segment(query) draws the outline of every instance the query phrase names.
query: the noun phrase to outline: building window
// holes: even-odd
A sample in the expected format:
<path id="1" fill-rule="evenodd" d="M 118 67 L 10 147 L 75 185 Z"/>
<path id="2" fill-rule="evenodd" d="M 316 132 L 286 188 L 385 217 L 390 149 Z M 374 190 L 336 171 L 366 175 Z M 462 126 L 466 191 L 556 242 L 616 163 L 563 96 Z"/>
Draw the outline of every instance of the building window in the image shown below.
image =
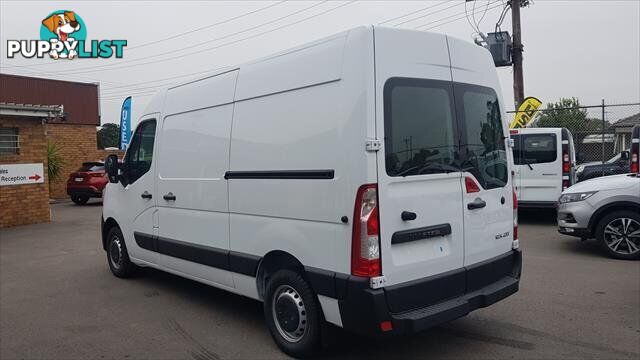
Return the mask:
<path id="1" fill-rule="evenodd" d="M 0 127 L 0 155 L 6 155 L 19 154 L 19 133 L 17 128 L 10 128 Z"/>

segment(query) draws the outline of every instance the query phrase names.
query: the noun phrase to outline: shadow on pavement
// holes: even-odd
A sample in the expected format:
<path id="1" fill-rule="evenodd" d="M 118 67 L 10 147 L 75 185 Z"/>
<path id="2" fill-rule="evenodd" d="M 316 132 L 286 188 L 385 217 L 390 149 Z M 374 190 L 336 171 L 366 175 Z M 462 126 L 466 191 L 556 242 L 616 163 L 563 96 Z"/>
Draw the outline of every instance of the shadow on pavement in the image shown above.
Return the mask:
<path id="1" fill-rule="evenodd" d="M 556 225 L 556 209 L 527 209 L 520 208 L 518 211 L 518 223 L 525 224 Z"/>

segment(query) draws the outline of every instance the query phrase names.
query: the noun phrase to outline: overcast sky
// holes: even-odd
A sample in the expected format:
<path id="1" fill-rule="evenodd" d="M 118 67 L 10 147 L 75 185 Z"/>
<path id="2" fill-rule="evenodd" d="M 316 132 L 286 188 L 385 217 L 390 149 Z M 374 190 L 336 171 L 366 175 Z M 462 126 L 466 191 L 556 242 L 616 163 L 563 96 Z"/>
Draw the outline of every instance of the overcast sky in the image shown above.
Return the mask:
<path id="1" fill-rule="evenodd" d="M 464 0 L 414 1 L 117 1 L 82 1 L 66 2 L 1 0 L 0 5 L 0 71 L 7 73 L 100 83 L 102 122 L 118 122 L 121 102 L 128 95 L 133 95 L 133 119 L 141 114 L 152 93 L 161 87 L 191 79 L 219 67 L 238 64 L 363 24 L 375 24 L 398 18 L 383 25 L 440 32 L 472 42 L 474 29 L 465 17 Z M 640 102 L 640 1 L 575 1 L 537 0 L 530 7 L 522 9 L 525 96 L 534 96 L 546 103 L 562 97 L 577 97 L 585 105 L 599 104 L 603 98 L 609 103 Z M 8 39 L 39 39 L 41 20 L 53 10 L 74 10 L 85 20 L 88 39 L 125 39 L 129 41 L 123 59 L 86 59 L 64 60 L 7 58 L 6 45 Z M 482 32 L 492 32 L 506 0 L 476 0 L 475 17 Z M 498 68 L 506 110 L 513 110 L 512 72 L 510 68 Z M 511 31 L 510 12 L 502 25 L 502 29 Z M 465 4 L 469 15 L 474 12 L 474 2 Z"/>

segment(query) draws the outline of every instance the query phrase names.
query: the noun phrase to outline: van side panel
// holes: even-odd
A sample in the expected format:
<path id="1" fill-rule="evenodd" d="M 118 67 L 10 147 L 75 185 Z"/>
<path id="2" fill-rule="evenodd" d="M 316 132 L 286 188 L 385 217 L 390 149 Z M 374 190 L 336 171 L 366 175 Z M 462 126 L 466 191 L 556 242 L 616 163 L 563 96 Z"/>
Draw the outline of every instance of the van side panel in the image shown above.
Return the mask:
<path id="1" fill-rule="evenodd" d="M 165 106 L 163 112 L 165 116 L 224 104 L 228 104 L 233 102 L 238 70 L 235 69 L 216 75 L 184 84 L 171 88 L 167 92 Z"/>
<path id="2" fill-rule="evenodd" d="M 157 160 L 157 196 L 159 223 L 159 265 L 225 286 L 234 286 L 231 273 L 218 267 L 189 261 L 198 249 L 204 249 L 208 252 L 223 252 L 229 249 L 229 224 L 227 183 L 223 176 L 228 169 L 231 124 L 233 113 L 233 97 L 237 70 L 170 89 L 168 94 L 164 117 L 158 137 L 159 153 Z M 168 200 L 163 197 L 171 192 L 176 200 Z M 193 254 L 184 252 L 186 248 L 191 248 Z"/>
<path id="3" fill-rule="evenodd" d="M 242 66 L 237 92 L 235 97 L 236 101 L 257 97 L 338 80 L 341 77 L 343 50 L 347 33 L 345 32 L 291 51 L 285 54 L 275 56 Z"/>
<path id="4" fill-rule="evenodd" d="M 350 273 L 350 253 L 351 221 L 356 184 L 366 182 L 366 153 L 364 147 L 370 103 L 373 89 L 367 86 L 372 74 L 372 45 L 369 37 L 367 42 L 366 31 L 361 29 L 358 37 L 345 47 L 345 36 L 338 47 L 337 40 L 317 43 L 317 48 L 311 47 L 242 67 L 238 82 L 238 96 L 252 99 L 236 101 L 230 153 L 229 195 L 231 251 L 262 256 L 273 250 L 287 251 L 305 265 L 345 273 Z M 255 97 L 266 90 L 255 91 L 265 75 L 287 81 L 269 90 L 277 93 Z M 335 72 L 343 63 L 342 48 L 350 48 L 349 55 L 344 57 L 344 62 L 349 68 L 343 75 Z M 301 73 L 290 69 L 303 69 L 310 60 L 314 62 L 313 70 Z M 319 79 L 308 72 L 327 75 Z M 341 221 L 341 216 L 347 216 L 349 220 L 346 224 Z M 337 53 L 341 58 L 337 64 L 333 59 Z M 280 91 L 288 87 L 296 87 L 290 91 Z M 313 58 L 306 57 L 304 53 L 314 54 Z M 319 82 L 310 85 L 309 80 Z"/>

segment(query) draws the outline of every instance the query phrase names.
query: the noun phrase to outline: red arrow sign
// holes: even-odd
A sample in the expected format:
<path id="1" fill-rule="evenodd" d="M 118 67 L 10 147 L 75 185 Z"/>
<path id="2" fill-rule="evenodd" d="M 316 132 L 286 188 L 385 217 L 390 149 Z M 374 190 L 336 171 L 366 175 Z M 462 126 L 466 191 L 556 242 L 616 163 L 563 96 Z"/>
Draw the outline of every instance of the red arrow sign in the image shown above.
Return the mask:
<path id="1" fill-rule="evenodd" d="M 28 179 L 38 181 L 41 177 L 37 174 L 32 175 L 34 176 L 29 176 Z"/>

